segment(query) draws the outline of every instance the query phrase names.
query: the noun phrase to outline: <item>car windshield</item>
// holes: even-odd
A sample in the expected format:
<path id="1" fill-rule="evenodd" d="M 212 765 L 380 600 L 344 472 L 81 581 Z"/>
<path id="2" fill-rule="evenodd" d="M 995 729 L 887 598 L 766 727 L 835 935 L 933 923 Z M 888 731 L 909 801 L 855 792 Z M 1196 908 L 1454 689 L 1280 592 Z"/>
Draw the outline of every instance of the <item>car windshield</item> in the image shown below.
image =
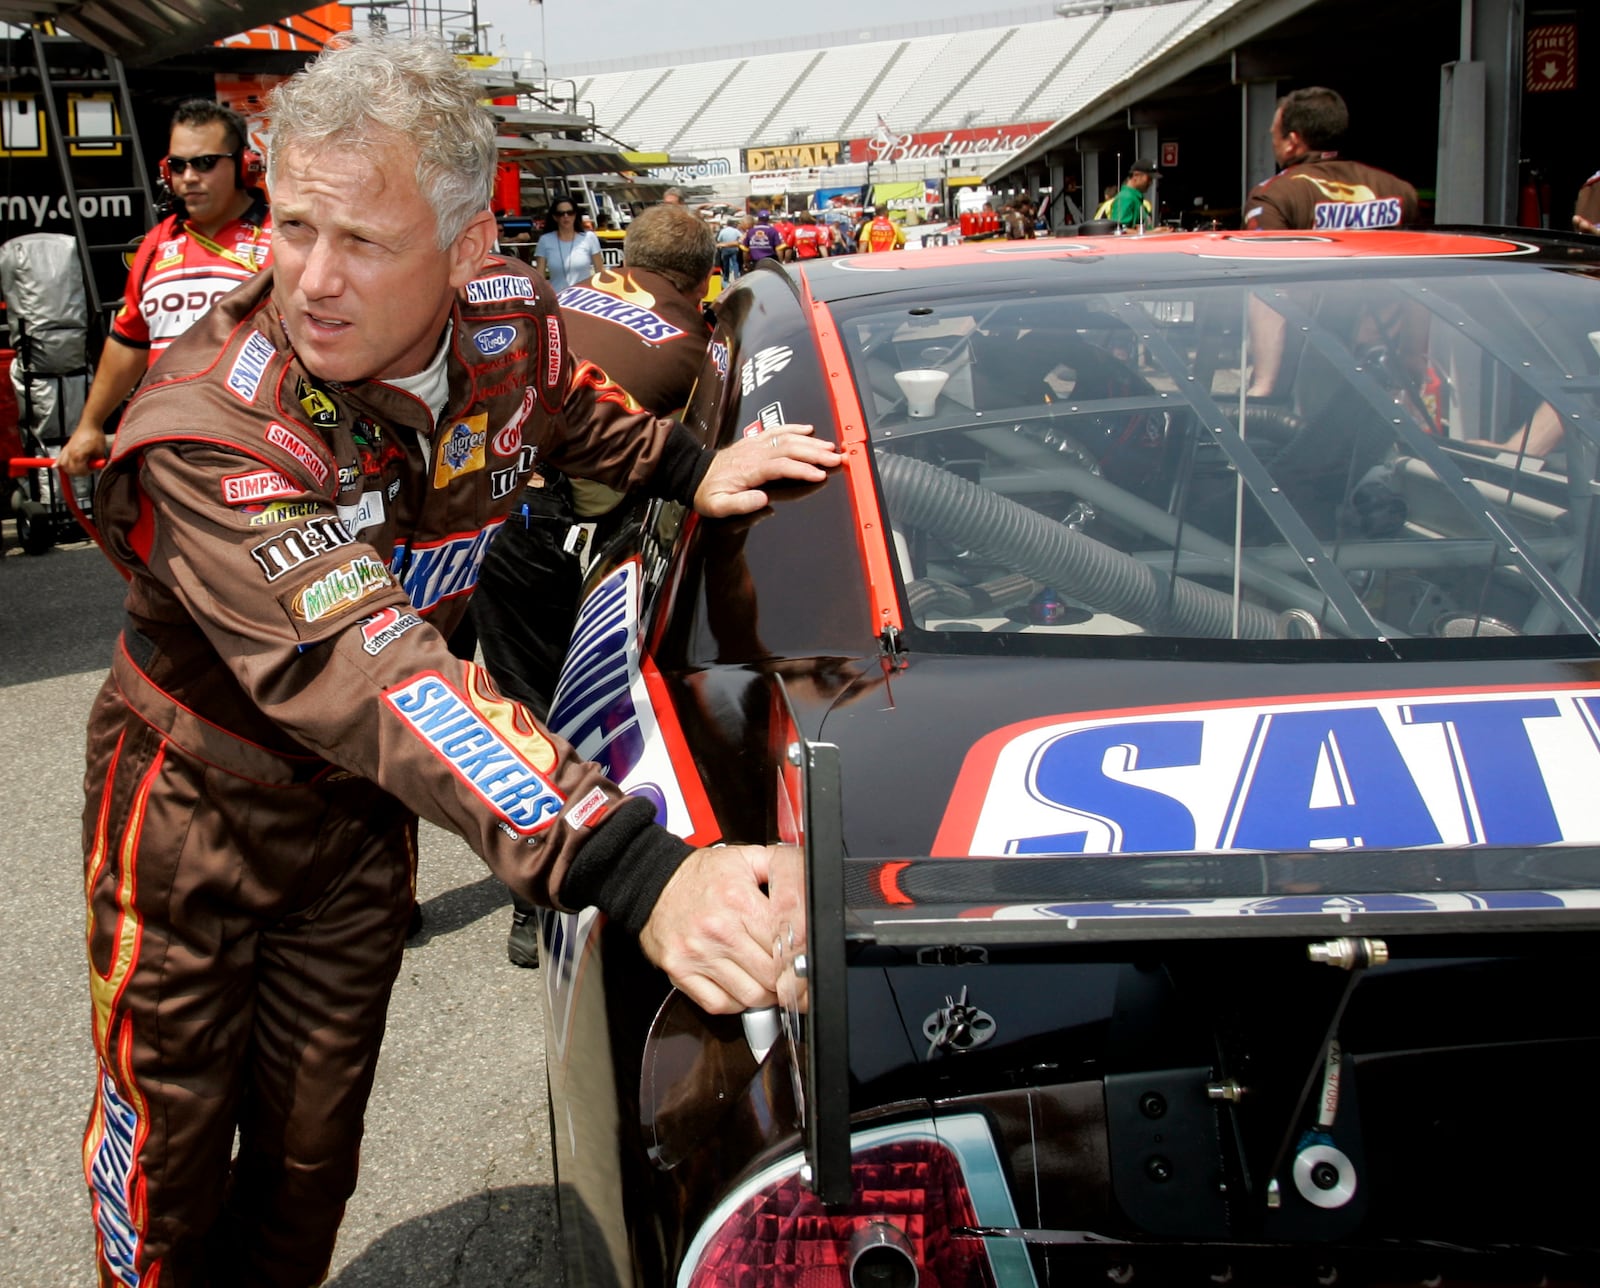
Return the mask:
<path id="1" fill-rule="evenodd" d="M 1064 288 L 875 297 L 835 306 L 864 408 L 911 624 L 925 632 L 1375 641 L 1404 655 L 1403 641 L 1565 636 L 1582 649 L 1600 647 L 1594 483 L 1600 426 L 1600 290 L 1583 276 L 1526 263 L 1361 260 L 1285 278 L 1201 282 L 1072 293 Z"/>

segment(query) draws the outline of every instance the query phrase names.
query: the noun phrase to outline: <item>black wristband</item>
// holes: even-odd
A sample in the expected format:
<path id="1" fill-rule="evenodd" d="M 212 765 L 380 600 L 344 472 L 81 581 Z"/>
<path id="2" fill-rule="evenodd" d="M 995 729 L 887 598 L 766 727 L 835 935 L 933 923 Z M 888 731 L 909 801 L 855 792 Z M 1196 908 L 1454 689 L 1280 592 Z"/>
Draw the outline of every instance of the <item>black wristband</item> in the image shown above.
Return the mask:
<path id="1" fill-rule="evenodd" d="M 648 920 L 661 891 L 693 848 L 654 821 L 654 805 L 644 798 L 628 798 L 619 804 L 577 854 L 561 886 L 561 903 L 572 909 L 593 905 L 637 935 Z"/>

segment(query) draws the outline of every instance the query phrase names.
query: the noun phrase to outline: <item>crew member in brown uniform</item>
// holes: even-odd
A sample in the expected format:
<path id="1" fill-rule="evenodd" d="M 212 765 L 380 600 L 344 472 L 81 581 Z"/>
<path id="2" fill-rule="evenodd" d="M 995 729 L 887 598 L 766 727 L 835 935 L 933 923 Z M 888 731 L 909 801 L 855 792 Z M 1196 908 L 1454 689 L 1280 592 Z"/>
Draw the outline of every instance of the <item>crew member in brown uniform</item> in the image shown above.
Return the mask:
<path id="1" fill-rule="evenodd" d="M 1337 150 L 1348 128 L 1349 116 L 1343 97 L 1331 89 L 1314 87 L 1292 91 L 1280 100 L 1271 125 L 1272 146 L 1280 172 L 1251 190 L 1246 201 L 1245 227 L 1251 229 L 1345 230 L 1391 228 L 1415 223 L 1418 207 L 1414 186 L 1386 171 L 1339 157 Z"/>
<path id="2" fill-rule="evenodd" d="M 715 258 L 715 235 L 707 223 L 681 204 L 662 204 L 645 210 L 628 226 L 622 271 L 599 273 L 585 283 L 566 288 L 559 297 L 572 351 L 601 367 L 643 407 L 659 416 L 676 416 L 687 403 L 703 360 L 710 331 L 701 308 Z M 573 478 L 540 466 L 485 559 L 471 610 L 486 667 L 501 689 L 544 718 L 577 613 L 584 554 L 623 497 L 600 483 Z M 513 893 L 513 922 L 506 947 L 510 962 L 530 968 L 538 964 L 534 906 Z"/>
<path id="3" fill-rule="evenodd" d="M 769 480 L 819 481 L 840 456 L 798 425 L 709 454 L 679 426 L 644 414 L 595 364 L 574 359 L 550 288 L 493 251 L 494 128 L 467 73 L 440 46 L 365 40 L 328 51 L 274 92 L 275 266 L 234 291 L 174 343 L 133 400 L 99 484 L 95 511 L 108 552 L 130 578 L 125 630 L 90 718 L 85 829 L 90 985 L 97 1077 L 84 1151 L 101 1285 L 319 1284 L 355 1177 L 363 1117 L 412 900 L 416 813 L 461 834 L 513 890 L 552 907 L 598 906 L 700 1005 L 730 1012 L 774 1001 L 765 847 L 693 850 L 655 824 L 652 803 L 628 798 L 444 643 L 464 613 L 482 556 L 538 454 L 573 474 L 682 499 L 712 518 L 760 509 Z"/>
<path id="4" fill-rule="evenodd" d="M 1280 99 L 1270 128 L 1273 151 L 1280 171 L 1251 190 L 1246 199 L 1246 229 L 1343 231 L 1394 228 L 1415 223 L 1418 209 L 1415 187 L 1387 171 L 1339 158 L 1336 149 L 1348 130 L 1349 114 L 1342 96 L 1332 89 L 1313 87 L 1293 91 Z M 1281 316 L 1252 294 L 1249 304 L 1252 371 L 1248 394 L 1254 398 L 1278 396 L 1277 382 L 1283 361 L 1285 326 Z M 1415 348 L 1414 326 L 1403 319 L 1395 329 L 1405 337 L 1402 348 Z"/>

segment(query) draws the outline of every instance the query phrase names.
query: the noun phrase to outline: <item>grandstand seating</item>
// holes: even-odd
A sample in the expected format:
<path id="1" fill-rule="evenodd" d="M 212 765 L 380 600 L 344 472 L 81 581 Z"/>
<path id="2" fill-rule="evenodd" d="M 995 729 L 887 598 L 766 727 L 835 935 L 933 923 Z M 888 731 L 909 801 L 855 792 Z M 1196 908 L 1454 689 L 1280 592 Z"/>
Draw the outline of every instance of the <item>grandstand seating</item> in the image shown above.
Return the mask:
<path id="1" fill-rule="evenodd" d="M 578 100 L 592 102 L 599 127 L 632 146 L 712 155 L 745 147 L 870 136 L 881 119 L 897 134 L 1061 119 L 1086 106 L 1157 55 L 1200 27 L 1224 17 L 1241 0 L 1173 0 L 1061 18 L 834 46 L 745 54 L 725 47 L 703 62 L 678 54 L 670 65 L 578 75 Z"/>

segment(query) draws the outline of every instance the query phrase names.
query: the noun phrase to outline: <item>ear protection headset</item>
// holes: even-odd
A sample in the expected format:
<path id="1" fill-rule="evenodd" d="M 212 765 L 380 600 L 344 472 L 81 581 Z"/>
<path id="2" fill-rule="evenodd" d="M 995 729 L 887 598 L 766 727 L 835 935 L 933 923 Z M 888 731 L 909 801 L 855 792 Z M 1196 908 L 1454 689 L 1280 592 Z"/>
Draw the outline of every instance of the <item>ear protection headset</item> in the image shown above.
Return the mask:
<path id="1" fill-rule="evenodd" d="M 234 155 L 236 188 L 245 189 L 255 185 L 266 176 L 266 164 L 263 155 L 249 145 L 249 126 L 243 115 L 225 106 L 207 103 L 215 109 L 215 119 L 220 120 L 238 142 Z M 160 183 L 171 199 L 173 178 L 166 155 L 162 155 L 158 163 Z"/>

